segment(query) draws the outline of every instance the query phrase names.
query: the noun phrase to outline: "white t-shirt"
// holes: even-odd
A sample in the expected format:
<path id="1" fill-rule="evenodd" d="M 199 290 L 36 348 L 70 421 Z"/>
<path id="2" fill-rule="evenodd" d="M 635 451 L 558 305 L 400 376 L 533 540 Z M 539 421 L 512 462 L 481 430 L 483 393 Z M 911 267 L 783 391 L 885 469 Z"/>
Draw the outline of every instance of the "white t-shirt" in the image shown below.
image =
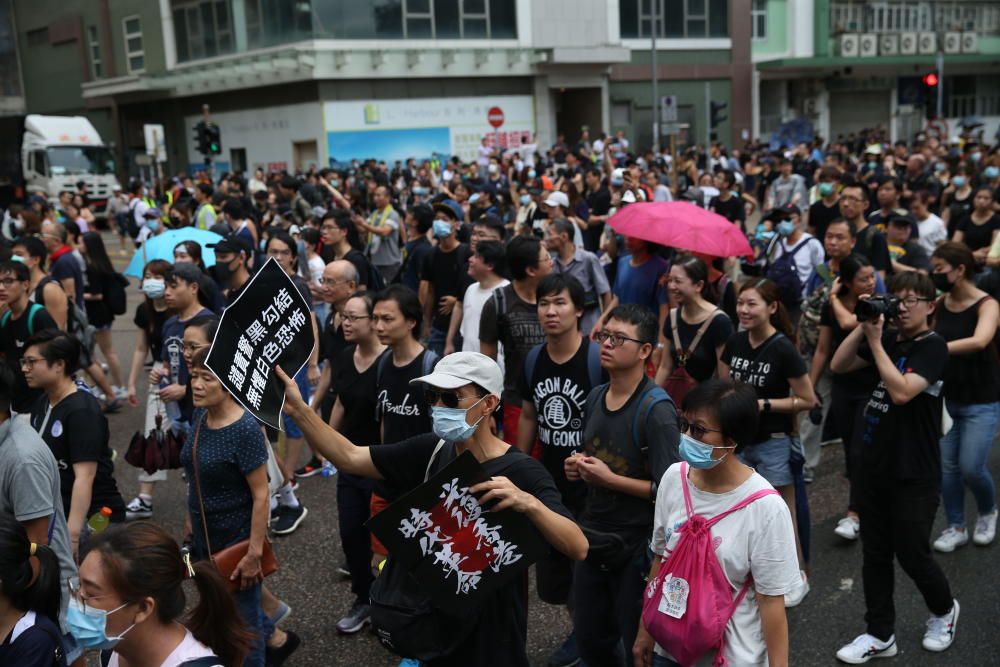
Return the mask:
<path id="1" fill-rule="evenodd" d="M 318 285 L 321 278 L 326 265 L 323 260 L 319 255 L 315 255 L 308 260 L 308 268 L 312 284 L 313 283 Z"/>
<path id="2" fill-rule="evenodd" d="M 749 576 L 753 576 L 753 584 L 738 606 L 726 628 L 724 655 L 730 665 L 767 665 L 767 652 L 754 591 L 767 595 L 783 595 L 794 590 L 801 582 L 793 525 L 787 506 L 780 495 L 768 495 L 722 519 L 711 528 L 716 554 L 735 597 Z M 676 463 L 665 472 L 657 491 L 651 547 L 654 552 L 662 556 L 675 548 L 681 536 L 674 531 L 688 519 L 681 483 L 688 484 L 694 513 L 709 519 L 727 510 L 757 491 L 773 487 L 755 471 L 740 487 L 726 493 L 716 494 L 699 490 L 691 482 L 680 478 L 681 464 Z M 698 661 L 697 665 L 710 665 L 714 655 L 713 650 Z M 660 647 L 655 646 L 656 653 L 667 655 Z"/>
<path id="3" fill-rule="evenodd" d="M 792 244 L 785 238 L 780 239 L 773 252 L 772 263 L 776 261 L 786 253 L 792 251 L 796 246 L 805 245 L 799 248 L 793 259 L 804 291 L 805 287 L 815 268 L 825 260 L 825 251 L 822 243 L 817 239 L 807 232 L 803 232 L 801 236 L 796 243 Z"/>
<path id="4" fill-rule="evenodd" d="M 161 663 L 160 667 L 176 667 L 186 661 L 198 658 L 209 657 L 214 655 L 213 651 L 196 639 L 189 630 L 186 630 L 185 637 L 169 656 Z M 118 654 L 113 651 L 107 667 L 119 667 L 119 661 Z M 220 666 L 223 664 L 220 659 Z"/>
<path id="5" fill-rule="evenodd" d="M 463 340 L 462 345 L 462 351 L 480 352 L 480 339 L 479 334 L 481 313 L 484 305 L 495 289 L 508 285 L 509 281 L 505 279 L 489 290 L 482 288 L 478 282 L 472 283 L 467 289 L 463 298 L 463 310 L 460 331 Z M 502 352 L 498 350 L 498 363 L 502 364 Z"/>
<path id="6" fill-rule="evenodd" d="M 945 224 L 940 217 L 930 212 L 927 218 L 917 223 L 919 235 L 917 242 L 931 255 L 940 243 L 947 240 L 947 229 Z"/>

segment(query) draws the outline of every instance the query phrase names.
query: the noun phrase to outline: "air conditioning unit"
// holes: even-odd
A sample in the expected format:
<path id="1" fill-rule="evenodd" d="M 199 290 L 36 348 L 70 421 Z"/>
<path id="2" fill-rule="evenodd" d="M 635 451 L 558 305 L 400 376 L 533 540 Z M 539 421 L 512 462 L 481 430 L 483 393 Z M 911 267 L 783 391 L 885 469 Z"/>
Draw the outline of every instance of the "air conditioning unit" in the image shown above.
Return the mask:
<path id="1" fill-rule="evenodd" d="M 899 54 L 900 46 L 900 39 L 898 34 L 884 34 L 880 36 L 879 43 L 879 53 L 884 56 L 894 56 Z"/>
<path id="2" fill-rule="evenodd" d="M 805 116 L 816 116 L 818 107 L 818 100 L 814 97 L 808 97 L 803 100 L 803 112 Z"/>
<path id="3" fill-rule="evenodd" d="M 943 45 L 943 50 L 945 54 L 957 54 L 961 52 L 962 33 L 958 32 L 947 32 L 944 34 Z"/>
<path id="4" fill-rule="evenodd" d="M 918 40 L 918 52 L 922 55 L 932 55 L 936 53 L 937 49 L 937 43 L 936 34 L 932 32 L 919 33 Z"/>
<path id="5" fill-rule="evenodd" d="M 859 40 L 859 52 L 861 57 L 874 57 L 878 55 L 878 35 L 869 33 L 867 34 L 861 34 Z"/>
<path id="6" fill-rule="evenodd" d="M 899 51 L 900 55 L 917 55 L 917 44 L 918 38 L 917 33 L 908 32 L 900 34 L 899 45 Z"/>
<path id="7" fill-rule="evenodd" d="M 978 53 L 978 35 L 975 31 L 962 32 L 961 43 L 961 47 L 962 53 Z"/>
<path id="8" fill-rule="evenodd" d="M 859 46 L 860 36 L 857 34 L 842 34 L 839 38 L 839 56 L 844 57 L 858 57 L 859 53 Z"/>

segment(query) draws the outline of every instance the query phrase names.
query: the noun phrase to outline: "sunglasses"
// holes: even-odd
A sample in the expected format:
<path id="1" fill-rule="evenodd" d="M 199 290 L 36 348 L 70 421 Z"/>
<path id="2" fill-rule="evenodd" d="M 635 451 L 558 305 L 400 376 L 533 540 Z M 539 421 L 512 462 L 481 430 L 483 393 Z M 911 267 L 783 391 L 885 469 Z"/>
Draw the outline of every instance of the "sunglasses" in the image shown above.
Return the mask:
<path id="1" fill-rule="evenodd" d="M 679 429 L 681 433 L 689 433 L 695 440 L 703 441 L 705 434 L 711 432 L 718 433 L 722 433 L 722 431 L 718 429 L 711 429 L 689 421 L 688 419 L 682 416 L 678 420 Z"/>
<path id="2" fill-rule="evenodd" d="M 440 401 L 446 408 L 458 408 L 460 401 L 474 398 L 478 399 L 482 397 L 472 396 L 460 397 L 455 393 L 451 391 L 442 391 L 434 389 L 425 389 L 424 395 L 428 406 L 436 405 Z"/>

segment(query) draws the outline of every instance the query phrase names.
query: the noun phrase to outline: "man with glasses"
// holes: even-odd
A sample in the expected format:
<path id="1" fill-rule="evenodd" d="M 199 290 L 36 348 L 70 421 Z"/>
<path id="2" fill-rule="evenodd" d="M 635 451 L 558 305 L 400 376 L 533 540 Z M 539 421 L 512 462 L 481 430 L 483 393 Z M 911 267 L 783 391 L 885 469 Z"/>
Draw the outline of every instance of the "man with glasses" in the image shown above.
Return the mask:
<path id="1" fill-rule="evenodd" d="M 587 560 L 576 564 L 573 576 L 573 619 L 580 656 L 587 665 L 631 665 L 629 650 L 634 644 L 642 608 L 644 571 L 649 565 L 647 546 L 651 533 L 657 486 L 667 468 L 679 460 L 678 449 L 679 440 L 678 415 L 671 399 L 643 371 L 657 341 L 658 323 L 651 311 L 634 303 L 614 307 L 596 338 L 600 346 L 600 360 L 611 381 L 590 391 L 585 406 L 586 421 L 583 437 L 583 450 L 568 457 L 564 465 L 567 480 L 583 480 L 588 490 L 578 522 L 591 543 Z"/>
<path id="2" fill-rule="evenodd" d="M 349 236 L 352 223 L 350 211 L 339 209 L 327 213 L 323 218 L 320 229 L 321 233 L 322 247 L 320 251 L 321 256 L 327 264 L 336 260 L 346 260 L 353 264 L 357 272 L 358 280 L 358 289 L 365 290 L 368 285 L 368 279 L 371 269 L 370 264 L 363 254 L 351 245 Z"/>
<path id="3" fill-rule="evenodd" d="M 872 658 L 896 656 L 893 558 L 915 583 L 930 611 L 922 644 L 927 651 L 941 652 L 953 644 L 960 604 L 954 600 L 947 577 L 932 556 L 930 537 L 940 496 L 942 473 L 940 447 L 942 411 L 941 381 L 948 359 L 948 343 L 928 325 L 935 308 L 936 289 L 928 276 L 914 271 L 893 275 L 887 288 L 898 300 L 898 315 L 890 320 L 895 329 L 883 331 L 887 319 L 881 314 L 857 327 L 846 337 L 832 358 L 831 367 L 835 373 L 847 373 L 874 365 L 880 378 L 865 406 L 859 434 L 863 456 L 856 481 L 863 552 L 862 574 L 866 608 L 866 631 L 837 652 L 837 658 L 858 665 Z"/>
<path id="4" fill-rule="evenodd" d="M 21 413 L 26 412 L 41 394 L 41 389 L 31 390 L 27 386 L 21 364 L 26 341 L 34 334 L 45 329 L 58 329 L 56 322 L 42 305 L 30 302 L 30 271 L 24 263 L 16 261 L 0 263 L 0 302 L 6 305 L 8 309 L 0 319 L 0 350 L 4 355 L 4 359 L 13 376 L 14 390 L 12 398 L 14 411 Z M 65 301 L 64 293 L 61 298 Z"/>
<path id="5" fill-rule="evenodd" d="M 863 188 L 856 184 L 845 185 L 842 190 L 839 202 L 841 215 L 853 226 L 856 243 L 854 251 L 867 257 L 883 280 L 891 270 L 891 262 L 887 244 L 884 236 L 873 226 L 869 222 L 864 215 L 869 203 Z"/>

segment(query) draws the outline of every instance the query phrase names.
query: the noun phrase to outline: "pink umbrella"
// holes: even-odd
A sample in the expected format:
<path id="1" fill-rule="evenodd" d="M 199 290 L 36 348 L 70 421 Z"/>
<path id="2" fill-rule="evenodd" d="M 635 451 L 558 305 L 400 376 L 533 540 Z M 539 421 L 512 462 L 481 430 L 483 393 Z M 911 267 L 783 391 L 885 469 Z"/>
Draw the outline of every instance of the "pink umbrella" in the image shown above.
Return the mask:
<path id="1" fill-rule="evenodd" d="M 687 202 L 640 202 L 628 205 L 613 215 L 608 222 L 617 233 L 641 239 L 669 247 L 719 257 L 754 256 L 749 242 L 739 227 L 720 215 L 706 210 Z"/>

